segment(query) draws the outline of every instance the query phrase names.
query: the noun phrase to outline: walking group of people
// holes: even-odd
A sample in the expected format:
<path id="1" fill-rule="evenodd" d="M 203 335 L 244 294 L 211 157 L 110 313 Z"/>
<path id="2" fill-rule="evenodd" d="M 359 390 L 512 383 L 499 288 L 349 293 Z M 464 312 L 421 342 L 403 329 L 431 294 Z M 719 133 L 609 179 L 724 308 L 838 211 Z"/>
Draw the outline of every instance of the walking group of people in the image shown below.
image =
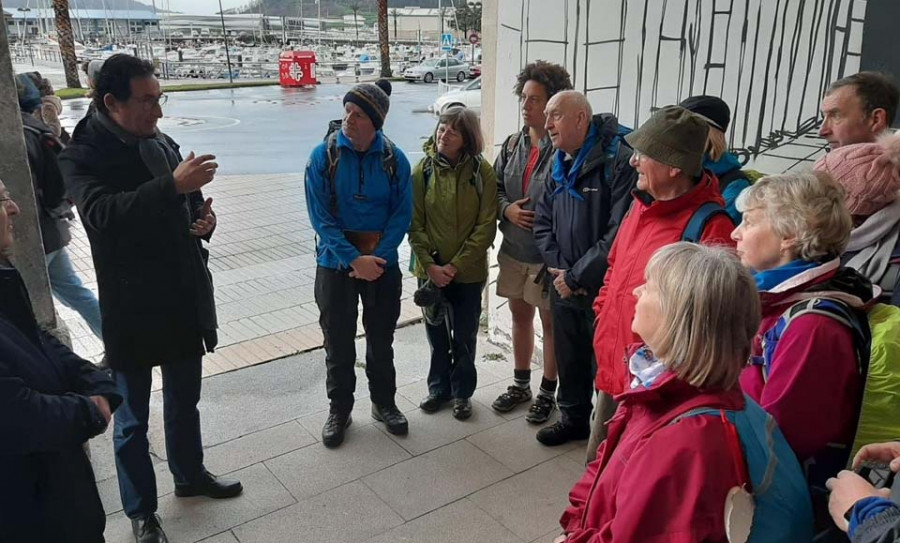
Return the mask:
<path id="1" fill-rule="evenodd" d="M 900 406 L 891 403 L 873 420 L 865 414 L 867 380 L 891 347 L 883 332 L 896 325 L 900 252 L 900 136 L 889 134 L 900 96 L 889 77 L 865 71 L 833 83 L 823 99 L 821 132 L 831 149 L 810 171 L 763 176 L 744 169 L 727 147 L 730 107 L 718 97 L 698 96 L 659 109 L 635 131 L 620 125 L 613 113 L 595 113 L 560 65 L 538 61 L 523 68 L 513 89 L 521 104 L 523 129 L 503 140 L 493 166 L 483 156 L 485 144 L 477 115 L 461 106 L 443 111 L 415 166 L 382 130 L 390 108 L 391 85 L 387 80 L 356 85 L 343 98 L 344 113 L 309 157 L 304 184 L 308 214 L 317 235 L 315 294 L 324 338 L 330 411 L 321 433 L 324 446 L 337 448 L 346 439 L 354 402 L 358 307 L 361 300 L 372 417 L 396 435 L 411 431 L 397 404 L 393 344 L 402 293 L 399 247 L 408 237 L 431 357 L 420 409 L 429 414 L 448 407 L 460 422 L 472 417 L 477 384 L 476 345 L 491 248 L 499 224 L 502 235 L 496 293 L 510 302 L 514 362 L 512 383 L 491 405 L 499 413 L 527 406 L 526 421 L 543 425 L 535 438 L 546 447 L 588 438 L 585 475 L 572 488 L 556 542 L 671 541 L 810 541 L 816 529 L 846 532 L 854 541 L 889 542 L 900 539 L 900 506 L 863 478 L 842 468 L 882 464 L 900 470 L 900 444 L 856 437 L 887 435 Z M 48 197 L 47 178 L 32 168 L 39 205 L 72 200 L 88 233 L 97 274 L 103 338 L 112 379 L 38 328 L 19 274 L 6 262 L 0 268 L 5 301 L 0 308 L 0 394 L 9 414 L 1 421 L 4 488 L 0 505 L 0 540 L 102 542 L 104 516 L 83 442 L 104 431 L 115 411 L 114 444 L 121 498 L 138 543 L 167 541 L 156 511 L 156 487 L 147 438 L 152 366 L 162 368 L 166 443 L 176 496 L 233 497 L 243 491 L 239 482 L 214 476 L 204 468 L 199 413 L 201 358 L 216 345 L 216 316 L 206 247 L 218 220 L 202 190 L 218 169 L 213 155 L 183 157 L 176 142 L 155 128 L 165 100 L 150 63 L 116 54 L 96 70 L 92 110 L 76 127 L 67 146 L 43 135 L 43 157 L 51 149 L 58 195 Z M 0 254 L 12 250 L 13 196 L 0 184 Z M 543 328 L 542 374 L 535 394 L 531 391 L 536 312 Z"/>

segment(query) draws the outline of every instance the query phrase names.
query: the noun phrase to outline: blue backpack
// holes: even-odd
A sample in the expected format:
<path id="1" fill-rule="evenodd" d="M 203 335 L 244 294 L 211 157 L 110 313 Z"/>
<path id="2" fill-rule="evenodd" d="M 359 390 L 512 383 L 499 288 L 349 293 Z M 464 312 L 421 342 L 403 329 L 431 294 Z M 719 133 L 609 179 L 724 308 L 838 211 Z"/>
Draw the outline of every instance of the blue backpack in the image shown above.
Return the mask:
<path id="1" fill-rule="evenodd" d="M 670 425 L 691 416 L 711 416 L 721 419 L 726 426 L 726 435 L 734 436 L 736 430 L 743 458 L 735 458 L 736 465 L 746 466 L 740 478 L 750 478 L 743 487 L 752 494 L 755 506 L 748 543 L 807 543 L 812 541 L 814 520 L 811 501 L 804 473 L 795 455 L 772 417 L 750 398 L 745 395 L 746 406 L 741 412 L 704 407 L 691 409 L 673 419 Z M 739 446 L 734 442 L 734 451 Z"/>

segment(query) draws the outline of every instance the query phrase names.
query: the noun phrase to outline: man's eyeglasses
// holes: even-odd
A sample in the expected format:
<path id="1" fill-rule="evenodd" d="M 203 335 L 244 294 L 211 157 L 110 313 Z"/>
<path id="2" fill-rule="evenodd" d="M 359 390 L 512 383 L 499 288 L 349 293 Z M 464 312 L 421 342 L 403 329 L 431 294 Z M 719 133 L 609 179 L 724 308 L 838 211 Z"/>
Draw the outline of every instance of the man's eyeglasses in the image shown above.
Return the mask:
<path id="1" fill-rule="evenodd" d="M 158 106 L 163 107 L 167 102 L 168 96 L 164 94 L 161 94 L 157 97 L 153 97 L 151 96 L 138 99 L 135 99 L 142 107 L 145 111 L 151 110 L 158 105 Z"/>

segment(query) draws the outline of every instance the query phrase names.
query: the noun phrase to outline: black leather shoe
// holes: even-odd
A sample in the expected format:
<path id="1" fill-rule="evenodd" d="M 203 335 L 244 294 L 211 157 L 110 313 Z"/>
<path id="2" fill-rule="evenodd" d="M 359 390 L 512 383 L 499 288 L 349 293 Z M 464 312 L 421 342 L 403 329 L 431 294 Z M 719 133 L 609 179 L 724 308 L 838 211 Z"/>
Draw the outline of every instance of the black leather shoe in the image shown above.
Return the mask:
<path id="1" fill-rule="evenodd" d="M 434 413 L 438 411 L 450 402 L 451 398 L 429 393 L 430 394 L 419 403 L 419 408 L 428 413 Z"/>
<path id="2" fill-rule="evenodd" d="M 205 496 L 210 498 L 219 499 L 231 498 L 240 494 L 243 489 L 242 484 L 236 480 L 217 477 L 204 469 L 200 477 L 195 481 L 191 483 L 175 483 L 175 497 L 182 497 Z"/>
<path id="3" fill-rule="evenodd" d="M 458 420 L 465 420 L 471 417 L 472 413 L 472 405 L 470 399 L 455 399 L 454 402 L 453 412 L 452 413 L 454 418 Z"/>
<path id="4" fill-rule="evenodd" d="M 574 424 L 570 422 L 559 420 L 559 421 L 538 431 L 535 438 L 541 443 L 547 446 L 556 446 L 564 444 L 570 441 L 587 439 L 590 435 L 590 428 L 588 424 Z"/>
<path id="5" fill-rule="evenodd" d="M 385 406 L 383 407 L 373 403 L 371 412 L 374 419 L 385 423 L 387 430 L 391 433 L 397 435 L 404 435 L 408 433 L 408 422 L 406 418 L 395 405 Z"/>
<path id="6" fill-rule="evenodd" d="M 338 446 L 343 442 L 346 428 L 352 423 L 352 418 L 349 413 L 346 414 L 333 412 L 329 414 L 322 431 L 322 440 L 324 445 L 329 448 L 334 448 Z"/>
<path id="7" fill-rule="evenodd" d="M 131 520 L 132 524 L 132 528 L 136 543 L 168 543 L 168 539 L 161 527 L 159 516 L 155 513 L 145 517 Z"/>

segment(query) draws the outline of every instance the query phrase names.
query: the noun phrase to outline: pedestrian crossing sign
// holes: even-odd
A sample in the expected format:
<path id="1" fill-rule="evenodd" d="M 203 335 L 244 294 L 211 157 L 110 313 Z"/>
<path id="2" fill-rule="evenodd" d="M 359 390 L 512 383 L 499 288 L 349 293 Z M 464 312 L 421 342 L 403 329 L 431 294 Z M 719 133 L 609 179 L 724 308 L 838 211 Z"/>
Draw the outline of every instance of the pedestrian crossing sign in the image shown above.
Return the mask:
<path id="1" fill-rule="evenodd" d="M 452 38 L 452 34 L 448 33 L 444 33 L 441 37 L 441 43 L 443 51 L 451 51 L 452 49 L 453 42 Z"/>

